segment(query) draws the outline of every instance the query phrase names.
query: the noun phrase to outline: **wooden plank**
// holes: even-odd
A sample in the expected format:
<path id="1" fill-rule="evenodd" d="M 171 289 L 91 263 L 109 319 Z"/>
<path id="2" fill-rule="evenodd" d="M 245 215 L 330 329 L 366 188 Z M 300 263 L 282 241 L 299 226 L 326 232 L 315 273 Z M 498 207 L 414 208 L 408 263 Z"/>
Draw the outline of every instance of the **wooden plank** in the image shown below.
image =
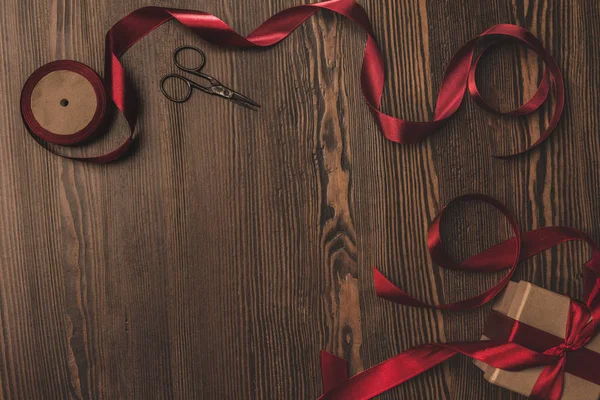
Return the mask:
<path id="1" fill-rule="evenodd" d="M 378 130 L 360 93 L 359 80 L 365 34 L 345 19 L 321 11 L 275 48 L 260 51 L 223 49 L 205 43 L 173 22 L 162 27 L 131 49 L 123 59 L 141 99 L 138 147 L 128 159 L 105 167 L 75 163 L 50 155 L 27 135 L 19 114 L 19 94 L 25 79 L 41 64 L 60 58 L 76 59 L 102 71 L 104 34 L 124 14 L 154 1 L 4 0 L 0 10 L 0 210 L 0 398 L 219 398 L 317 398 L 321 393 L 318 352 L 323 348 L 346 358 L 353 374 L 384 360 L 413 345 L 433 341 L 476 340 L 490 307 L 463 313 L 424 311 L 396 306 L 375 297 L 370 267 L 376 265 L 399 286 L 427 301 L 452 301 L 480 291 L 499 279 L 499 274 L 480 276 L 441 271 L 429 261 L 425 245 L 426 228 L 442 205 L 461 193 L 482 192 L 505 202 L 515 213 L 523 230 L 558 224 L 578 227 L 600 241 L 599 78 L 597 73 L 600 6 L 593 1 L 489 2 L 462 0 L 449 4 L 428 0 L 363 0 L 385 57 L 387 76 L 382 109 L 405 119 L 430 119 L 446 63 L 463 43 L 494 23 L 515 23 L 526 27 L 539 37 L 562 68 L 567 86 L 567 102 L 563 120 L 550 140 L 529 154 L 506 161 L 491 159 L 492 154 L 526 146 L 549 120 L 549 106 L 524 119 L 499 118 L 478 109 L 470 99 L 435 136 L 418 145 L 402 146 L 386 141 Z M 161 95 L 157 84 L 165 73 L 175 72 L 170 53 L 182 44 L 200 45 L 207 53 L 207 71 L 264 106 L 256 113 L 196 92 L 185 106 L 171 103 Z M 505 110 L 528 99 L 544 70 L 536 55 L 518 46 L 508 46 L 486 57 L 478 74 L 481 90 L 490 102 Z M 486 382 L 468 359 L 457 359 L 385 394 L 380 398 L 459 399 L 521 398 Z M 491 208 L 472 204 L 452 209 L 443 231 L 453 253 L 459 259 L 508 237 L 507 226 Z M 522 264 L 516 277 L 575 297 L 581 294 L 581 266 L 589 255 L 583 246 L 569 243 Z M 172 6 L 211 12 L 246 34 L 275 12 L 295 4 L 294 0 L 273 0 L 257 2 L 177 0 Z M 112 147 L 128 134 L 124 119 L 117 116 L 107 137 L 80 151 L 90 155 Z"/>

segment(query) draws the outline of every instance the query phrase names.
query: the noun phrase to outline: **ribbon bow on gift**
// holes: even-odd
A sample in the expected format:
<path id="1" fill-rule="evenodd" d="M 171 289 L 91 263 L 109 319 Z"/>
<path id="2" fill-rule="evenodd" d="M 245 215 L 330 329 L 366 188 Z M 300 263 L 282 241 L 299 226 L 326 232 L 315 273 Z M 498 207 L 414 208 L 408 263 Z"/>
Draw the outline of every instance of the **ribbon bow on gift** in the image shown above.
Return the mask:
<path id="1" fill-rule="evenodd" d="M 600 249 L 584 232 L 568 227 L 557 227 L 543 228 L 521 234 L 515 219 L 505 206 L 494 199 L 481 195 L 467 195 L 455 199 L 451 204 L 459 201 L 474 200 L 482 201 L 495 207 L 506 217 L 514 232 L 514 237 L 470 258 L 462 263 L 457 263 L 450 258 L 443 245 L 440 234 L 440 222 L 447 205 L 435 219 L 428 232 L 427 241 L 432 260 L 445 268 L 484 272 L 509 270 L 506 276 L 496 285 L 475 297 L 451 304 L 431 305 L 421 302 L 395 286 L 374 268 L 374 281 L 377 295 L 397 303 L 411 306 L 455 310 L 478 307 L 490 301 L 507 286 L 519 262 L 566 241 L 579 240 L 586 242 L 592 248 L 592 258 L 585 264 L 584 280 L 585 304 L 571 299 L 565 335 L 563 339 L 493 311 L 488 319 L 484 333 L 491 340 L 438 344 L 426 344 L 414 347 L 352 377 L 347 377 L 346 361 L 326 352 L 321 353 L 322 374 L 324 393 L 321 399 L 369 399 L 409 380 L 460 353 L 499 369 L 515 371 L 536 367 L 545 367 L 532 390 L 531 398 L 559 400 L 562 396 L 565 371 L 600 386 L 600 375 L 597 371 L 600 361 L 600 355 L 583 347 L 600 332 Z"/>
<path id="2" fill-rule="evenodd" d="M 598 333 L 594 328 L 590 309 L 585 305 L 572 300 L 570 304 L 569 315 L 566 331 L 566 337 L 564 341 L 558 345 L 545 350 L 543 354 L 554 356 L 558 358 L 557 362 L 546 367 L 538 379 L 530 397 L 560 399 L 563 389 L 563 379 L 567 364 L 567 360 L 579 351 L 583 350 L 585 345 Z M 588 352 L 591 353 L 588 357 L 584 357 L 579 363 L 575 363 L 576 367 L 589 372 L 600 367 L 600 356 L 594 352 Z M 569 369 L 569 371 L 579 375 L 574 371 Z M 595 360 L 595 364 L 593 355 L 596 355 Z M 598 376 L 597 371 L 594 375 Z M 595 380 L 600 383 L 599 379 Z"/>
<path id="3" fill-rule="evenodd" d="M 553 361 L 544 368 L 531 393 L 530 397 L 536 399 L 560 399 L 563 389 L 563 379 L 565 371 L 569 373 L 594 383 L 600 384 L 600 375 L 596 371 L 600 363 L 600 354 L 584 348 L 599 331 L 593 322 L 598 320 L 592 318 L 592 313 L 588 305 L 571 299 L 564 340 L 560 338 L 542 330 L 533 327 L 494 311 L 488 318 L 484 332 L 485 336 L 495 340 L 514 342 L 544 355 L 554 357 Z M 512 369 L 516 369 L 520 366 L 516 362 Z"/>

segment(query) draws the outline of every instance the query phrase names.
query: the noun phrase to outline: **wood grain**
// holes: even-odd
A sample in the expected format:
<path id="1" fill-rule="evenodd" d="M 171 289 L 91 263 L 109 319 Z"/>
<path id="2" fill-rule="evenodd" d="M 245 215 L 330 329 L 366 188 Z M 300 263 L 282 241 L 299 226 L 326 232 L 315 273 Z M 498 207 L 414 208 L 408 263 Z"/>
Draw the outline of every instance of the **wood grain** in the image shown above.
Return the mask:
<path id="1" fill-rule="evenodd" d="M 497 274 L 481 276 L 442 271 L 430 263 L 425 246 L 426 228 L 442 205 L 457 195 L 475 191 L 496 197 L 514 210 L 522 230 L 557 224 L 578 227 L 600 241 L 600 115 L 598 62 L 599 4 L 593 1 L 360 0 L 371 18 L 386 60 L 387 78 L 382 108 L 395 115 L 416 120 L 429 120 L 446 63 L 464 42 L 494 23 L 515 23 L 526 27 L 539 37 L 560 65 L 566 79 L 567 101 L 563 120 L 550 140 L 528 155 L 506 161 L 491 159 L 490 154 L 524 147 L 549 120 L 549 106 L 524 119 L 497 118 L 467 100 L 455 117 L 431 138 L 415 146 L 399 146 L 383 139 L 359 91 L 359 77 L 365 34 L 343 18 L 320 12 L 277 47 L 261 51 L 219 49 L 200 40 L 175 23 L 166 24 L 135 46 L 122 59 L 141 97 L 138 147 L 129 158 L 106 167 L 76 163 L 50 155 L 26 134 L 18 109 L 21 86 L 36 68 L 54 59 L 75 58 L 101 72 L 104 35 L 113 23 L 135 8 L 151 4 L 209 11 L 246 34 L 274 12 L 296 4 L 293 0 L 236 1 L 68 0 L 3 0 L 0 5 L 0 247 L 0 399 L 91 398 L 314 399 L 321 394 L 318 352 L 323 348 L 347 359 L 354 374 L 411 346 L 430 341 L 472 340 L 478 338 L 489 307 L 465 313 L 426 311 L 396 306 L 375 297 L 370 267 L 377 265 L 394 283 L 427 301 L 451 301 L 482 290 L 500 278 Z M 175 70 L 169 55 L 182 44 L 200 45 L 208 55 L 207 71 L 263 105 L 258 114 L 196 92 L 185 106 L 170 103 L 157 90 L 160 77 Z M 484 59 L 477 79 L 487 100 L 505 110 L 532 95 L 544 69 L 536 55 L 518 46 L 506 46 Z M 380 397 L 386 399 L 516 399 L 521 397 L 487 383 L 468 359 L 457 358 Z M 508 237 L 507 226 L 491 208 L 471 204 L 451 210 L 444 228 L 451 250 L 460 259 Z M 581 295 L 581 266 L 588 255 L 585 247 L 569 243 L 522 264 L 516 277 L 569 295 Z M 117 116 L 107 137 L 83 149 L 66 150 L 91 154 L 110 148 L 126 135 L 126 123 Z"/>

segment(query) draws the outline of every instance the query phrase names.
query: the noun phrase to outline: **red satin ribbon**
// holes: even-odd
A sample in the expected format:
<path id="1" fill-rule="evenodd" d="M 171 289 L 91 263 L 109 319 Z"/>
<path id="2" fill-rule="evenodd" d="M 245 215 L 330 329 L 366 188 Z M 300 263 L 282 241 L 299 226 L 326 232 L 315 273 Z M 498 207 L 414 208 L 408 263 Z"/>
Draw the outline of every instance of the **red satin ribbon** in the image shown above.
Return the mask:
<path id="1" fill-rule="evenodd" d="M 320 399 L 368 399 L 403 383 L 458 354 L 463 354 L 497 368 L 508 370 L 519 370 L 546 365 L 531 394 L 533 398 L 558 400 L 562 396 L 564 372 L 569 372 L 596 383 L 600 384 L 600 378 L 597 373 L 599 357 L 583 347 L 589 340 L 600 332 L 600 249 L 584 232 L 568 227 L 548 227 L 520 234 L 514 217 L 501 203 L 484 195 L 469 195 L 458 198 L 452 202 L 471 200 L 483 201 L 497 208 L 508 220 L 514 232 L 514 237 L 460 263 L 454 262 L 448 255 L 440 239 L 440 221 L 445 208 L 436 217 L 428 232 L 428 246 L 433 260 L 443 267 L 447 268 L 483 272 L 509 269 L 508 273 L 498 284 L 476 296 L 453 304 L 430 305 L 415 299 L 390 283 L 378 270 L 374 268 L 376 292 L 379 296 L 404 305 L 458 310 L 480 306 L 492 300 L 507 284 L 515 270 L 517 263 L 556 245 L 571 240 L 580 240 L 586 242 L 592 250 L 592 257 L 584 266 L 584 279 L 585 303 L 572 301 L 564 340 L 547 334 L 527 325 L 504 316 L 493 316 L 485 334 L 492 339 L 485 341 L 438 344 L 425 344 L 407 350 L 396 356 L 350 378 L 342 373 L 332 374 L 333 370 L 345 371 L 345 360 L 322 351 L 322 363 L 324 394 Z"/>
<path id="2" fill-rule="evenodd" d="M 126 118 L 130 127 L 130 135 L 116 150 L 102 156 L 76 159 L 97 162 L 110 162 L 122 156 L 132 144 L 137 117 L 137 98 L 119 58 L 133 45 L 165 22 L 174 19 L 204 39 L 214 44 L 226 47 L 268 47 L 276 44 L 284 39 L 319 9 L 325 9 L 343 16 L 357 24 L 368 33 L 361 71 L 361 86 L 363 94 L 374 116 L 386 138 L 397 143 L 415 143 L 423 140 L 431 134 L 457 111 L 466 90 L 483 108 L 494 111 L 480 96 L 475 80 L 475 71 L 481 54 L 473 62 L 474 50 L 479 39 L 490 36 L 516 40 L 532 49 L 542 57 L 547 66 L 547 70 L 535 95 L 523 106 L 503 114 L 517 116 L 533 112 L 546 100 L 552 83 L 556 99 L 553 114 L 549 124 L 537 141 L 530 146 L 512 155 L 529 151 L 547 138 L 558 124 L 564 105 L 564 85 L 562 76 L 557 64 L 544 48 L 538 39 L 525 29 L 514 25 L 501 24 L 493 26 L 465 44 L 449 63 L 439 91 L 433 120 L 428 122 L 412 122 L 396 118 L 379 111 L 384 84 L 384 65 L 382 56 L 376 42 L 371 24 L 364 9 L 352 0 L 331 0 L 318 3 L 291 7 L 272 16 L 246 37 L 241 36 L 219 18 L 205 12 L 154 7 L 145 7 L 134 11 L 116 23 L 106 34 L 105 61 L 105 81 L 109 96 Z M 493 43 L 484 49 L 482 53 L 495 44 Z"/>

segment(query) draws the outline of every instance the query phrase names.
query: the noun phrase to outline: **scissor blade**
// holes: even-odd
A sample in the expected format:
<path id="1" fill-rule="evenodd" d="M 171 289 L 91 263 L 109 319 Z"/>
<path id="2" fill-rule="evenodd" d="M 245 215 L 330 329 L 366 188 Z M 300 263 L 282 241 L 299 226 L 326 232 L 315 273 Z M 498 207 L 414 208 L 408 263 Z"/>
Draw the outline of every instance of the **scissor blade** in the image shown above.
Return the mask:
<path id="1" fill-rule="evenodd" d="M 239 105 L 243 106 L 252 110 L 257 111 L 257 109 L 261 107 L 260 105 L 249 98 L 237 92 L 233 92 L 233 94 L 231 98 L 232 101 Z"/>

